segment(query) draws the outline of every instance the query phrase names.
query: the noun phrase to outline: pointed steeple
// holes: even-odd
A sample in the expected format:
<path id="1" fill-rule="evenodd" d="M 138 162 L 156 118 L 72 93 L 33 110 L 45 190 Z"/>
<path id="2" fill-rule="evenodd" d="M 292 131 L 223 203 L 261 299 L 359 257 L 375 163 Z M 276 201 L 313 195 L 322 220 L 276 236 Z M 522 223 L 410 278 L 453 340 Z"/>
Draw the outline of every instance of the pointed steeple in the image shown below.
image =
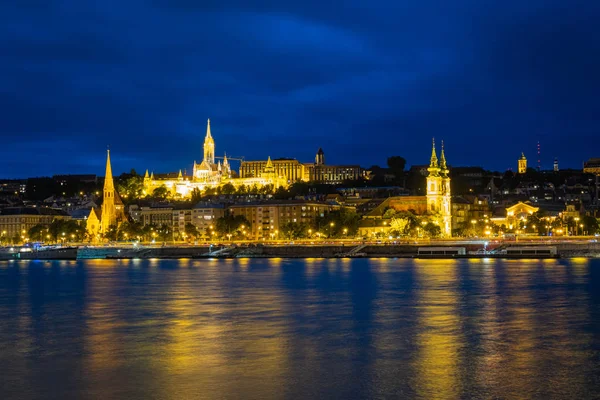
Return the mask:
<path id="1" fill-rule="evenodd" d="M 227 157 L 225 152 L 224 156 L 223 165 L 226 166 L 228 165 L 228 162 Z"/>
<path id="2" fill-rule="evenodd" d="M 182 171 L 180 168 L 178 176 L 178 180 L 182 180 L 183 178 Z"/>
<path id="3" fill-rule="evenodd" d="M 207 120 L 207 125 L 206 138 L 212 138 L 210 127 L 210 119 Z"/>
<path id="4" fill-rule="evenodd" d="M 438 161 L 436 152 L 435 147 L 435 140 L 433 137 L 432 142 L 432 153 L 430 161 L 430 168 L 437 168 L 438 166 Z"/>
<path id="5" fill-rule="evenodd" d="M 442 170 L 443 171 L 447 169 L 447 167 L 444 150 L 444 143 L 442 139 L 441 146 L 440 163 L 440 167 Z"/>
<path id="6" fill-rule="evenodd" d="M 110 190 L 114 190 L 114 185 L 112 171 L 110 159 L 110 150 L 107 150 L 106 172 L 105 173 L 104 191 Z"/>
<path id="7" fill-rule="evenodd" d="M 154 175 L 152 171 L 151 174 L 150 179 L 153 180 L 154 180 Z"/>
<path id="8" fill-rule="evenodd" d="M 208 119 L 207 125 L 207 129 L 203 148 L 204 152 L 203 163 L 207 163 L 210 167 L 215 164 L 215 144 L 211 134 L 210 125 L 210 119 Z"/>
<path id="9" fill-rule="evenodd" d="M 266 168 L 273 168 L 273 165 L 270 157 L 269 155 L 265 169 Z"/>
<path id="10" fill-rule="evenodd" d="M 148 169 L 146 169 L 144 177 L 144 179 L 148 179 L 149 178 L 149 174 Z"/>

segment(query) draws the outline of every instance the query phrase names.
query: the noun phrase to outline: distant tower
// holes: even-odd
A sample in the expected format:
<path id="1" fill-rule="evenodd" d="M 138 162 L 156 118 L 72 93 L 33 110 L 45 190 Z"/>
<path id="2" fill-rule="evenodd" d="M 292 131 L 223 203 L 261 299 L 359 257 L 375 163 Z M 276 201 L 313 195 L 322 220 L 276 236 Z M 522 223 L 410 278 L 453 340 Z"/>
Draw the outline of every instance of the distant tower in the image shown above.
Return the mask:
<path id="1" fill-rule="evenodd" d="M 559 167 L 558 160 L 556 157 L 554 160 L 553 168 L 554 172 L 558 172 L 559 171 Z"/>
<path id="2" fill-rule="evenodd" d="M 207 125 L 207 129 L 203 148 L 204 150 L 204 156 L 203 160 L 211 166 L 214 165 L 215 157 L 215 144 L 211 134 L 210 125 L 210 119 L 208 119 Z"/>
<path id="3" fill-rule="evenodd" d="M 229 178 L 231 178 L 231 170 L 226 154 L 224 156 L 223 165 L 224 173 L 224 177 Z"/>
<path id="4" fill-rule="evenodd" d="M 324 153 L 322 149 L 323 148 L 319 148 L 315 158 L 315 164 L 318 165 L 325 165 L 325 162 Z"/>
<path id="5" fill-rule="evenodd" d="M 103 202 L 101 208 L 100 229 L 100 233 L 104 233 L 108 232 L 111 225 L 116 225 L 117 215 L 115 205 L 115 191 L 110 160 L 110 150 L 107 150 L 107 156 L 105 177 L 103 193 Z"/>
<path id="6" fill-rule="evenodd" d="M 521 174 L 525 174 L 527 169 L 527 160 L 523 152 L 519 160 L 518 161 L 518 173 Z"/>
<path id="7" fill-rule="evenodd" d="M 540 171 L 541 169 L 541 152 L 540 143 L 538 140 L 537 145 L 537 170 Z"/>

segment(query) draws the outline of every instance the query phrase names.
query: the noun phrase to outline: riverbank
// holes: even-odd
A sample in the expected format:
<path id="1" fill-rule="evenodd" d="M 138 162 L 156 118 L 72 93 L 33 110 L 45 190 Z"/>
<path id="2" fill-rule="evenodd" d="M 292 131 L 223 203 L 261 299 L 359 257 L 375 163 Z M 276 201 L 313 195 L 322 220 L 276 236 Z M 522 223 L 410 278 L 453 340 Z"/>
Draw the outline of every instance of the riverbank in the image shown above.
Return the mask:
<path id="1" fill-rule="evenodd" d="M 460 242 L 450 243 L 439 242 L 426 244 L 336 244 L 316 245 L 312 244 L 226 245 L 157 245 L 88 246 L 70 247 L 68 252 L 64 248 L 46 249 L 42 252 L 34 252 L 17 248 L 9 248 L 0 249 L 0 260 L 23 259 L 148 259 L 152 258 L 165 259 L 190 258 L 354 258 L 362 257 L 371 258 L 381 257 L 396 258 L 538 258 L 557 257 L 568 258 L 577 257 L 600 258 L 600 243 L 595 242 L 529 243 L 510 243 Z"/>

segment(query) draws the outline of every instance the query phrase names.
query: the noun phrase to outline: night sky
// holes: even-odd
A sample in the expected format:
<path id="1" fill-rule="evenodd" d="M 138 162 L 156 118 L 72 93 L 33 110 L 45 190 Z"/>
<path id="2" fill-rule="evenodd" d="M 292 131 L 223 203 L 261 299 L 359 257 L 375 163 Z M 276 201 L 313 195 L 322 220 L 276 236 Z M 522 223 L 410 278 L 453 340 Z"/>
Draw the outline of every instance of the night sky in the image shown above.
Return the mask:
<path id="1" fill-rule="evenodd" d="M 514 169 L 522 150 L 535 166 L 537 141 L 541 142 L 542 168 L 551 168 L 554 157 L 558 157 L 561 168 L 580 168 L 583 161 L 600 153 L 600 1 L 504 0 L 335 1 L 250 1 L 166 0 L 86 1 L 4 0 L 0 6 L 0 178 L 10 178 L 71 173 L 103 173 L 106 147 L 110 145 L 114 172 L 153 170 L 158 173 L 190 168 L 194 159 L 201 162 L 206 120 L 210 118 L 217 155 L 244 156 L 247 160 L 286 157 L 311 162 L 319 146 L 324 148 L 327 163 L 385 164 L 387 156 L 403 155 L 411 166 L 429 161 L 431 138 L 445 139 L 448 162 L 455 166 L 478 165 L 494 170 Z"/>

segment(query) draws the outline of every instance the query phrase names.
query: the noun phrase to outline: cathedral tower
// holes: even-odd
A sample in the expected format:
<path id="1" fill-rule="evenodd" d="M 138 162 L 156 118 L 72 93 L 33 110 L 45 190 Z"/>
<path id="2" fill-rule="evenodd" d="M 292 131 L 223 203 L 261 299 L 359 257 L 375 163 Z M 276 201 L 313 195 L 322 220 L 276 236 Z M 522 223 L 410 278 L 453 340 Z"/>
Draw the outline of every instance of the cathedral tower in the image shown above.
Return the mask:
<path id="1" fill-rule="evenodd" d="M 211 134 L 210 127 L 210 119 L 208 119 L 207 126 L 207 130 L 203 147 L 204 151 L 203 162 L 208 163 L 211 167 L 215 162 L 215 144 Z"/>

